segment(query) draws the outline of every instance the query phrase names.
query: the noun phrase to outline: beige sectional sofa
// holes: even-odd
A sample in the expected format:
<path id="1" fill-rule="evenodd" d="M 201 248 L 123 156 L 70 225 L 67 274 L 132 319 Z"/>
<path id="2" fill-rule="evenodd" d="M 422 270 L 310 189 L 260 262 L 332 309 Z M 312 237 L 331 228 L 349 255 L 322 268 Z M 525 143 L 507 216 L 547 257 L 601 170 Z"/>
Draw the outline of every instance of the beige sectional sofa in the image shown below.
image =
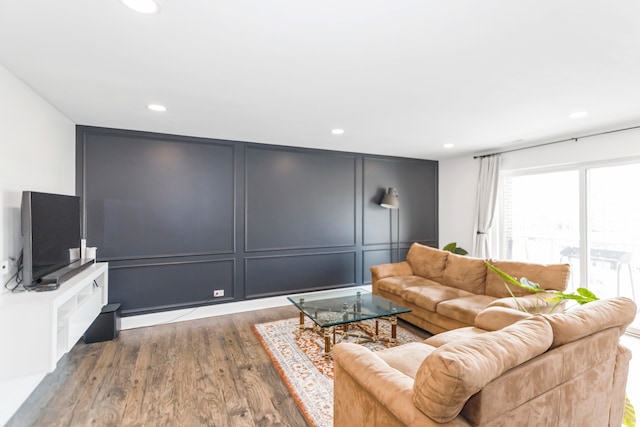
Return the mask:
<path id="1" fill-rule="evenodd" d="M 637 309 L 633 300 L 619 297 L 590 303 L 570 312 L 532 315 L 503 307 L 491 307 L 476 317 L 473 325 L 436 335 L 423 342 L 412 343 L 375 352 L 356 344 L 340 343 L 333 348 L 335 370 L 334 407 L 334 423 L 335 427 L 454 426 L 548 426 L 557 427 L 580 426 L 621 426 L 630 352 L 619 344 L 619 337 L 634 319 Z"/>
<path id="2" fill-rule="evenodd" d="M 379 265 L 371 268 L 373 293 L 410 308 L 411 312 L 399 316 L 404 320 L 432 333 L 439 333 L 454 329 L 473 325 L 476 316 L 489 307 L 508 307 L 517 309 L 520 304 L 531 311 L 548 312 L 554 305 L 545 301 L 546 294 L 535 295 L 524 289 L 512 285 L 511 290 L 518 299 L 517 303 L 506 288 L 502 279 L 488 269 L 482 259 L 462 256 L 414 243 L 409 251 L 405 262 Z M 496 267 L 517 278 L 525 277 L 531 281 L 538 283 L 545 289 L 565 290 L 569 282 L 569 264 L 543 265 L 509 261 L 490 261 Z"/>

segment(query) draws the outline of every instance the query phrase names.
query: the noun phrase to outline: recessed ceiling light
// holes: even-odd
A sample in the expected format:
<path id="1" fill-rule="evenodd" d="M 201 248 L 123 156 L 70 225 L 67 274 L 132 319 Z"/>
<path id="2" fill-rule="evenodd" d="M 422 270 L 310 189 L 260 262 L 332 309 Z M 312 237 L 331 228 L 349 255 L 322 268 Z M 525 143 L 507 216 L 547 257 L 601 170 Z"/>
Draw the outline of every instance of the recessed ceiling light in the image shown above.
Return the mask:
<path id="1" fill-rule="evenodd" d="M 148 107 L 147 108 L 153 111 L 162 112 L 166 111 L 166 107 L 162 105 L 158 104 L 150 104 L 146 106 Z"/>
<path id="2" fill-rule="evenodd" d="M 342 129 L 335 128 L 337 129 L 332 129 L 331 133 L 335 135 L 339 135 L 344 134 L 344 130 Z"/>
<path id="3" fill-rule="evenodd" d="M 443 148 L 448 149 L 455 147 L 453 146 L 455 145 L 451 143 L 447 143 L 443 145 Z"/>
<path id="4" fill-rule="evenodd" d="M 576 118 L 580 118 L 584 117 L 588 115 L 588 112 L 584 111 L 581 111 L 577 112 L 570 113 L 568 117 L 573 119 Z"/>
<path id="5" fill-rule="evenodd" d="M 121 0 L 124 5 L 133 10 L 140 13 L 147 14 L 155 14 L 159 12 L 159 7 L 157 3 L 153 0 Z"/>

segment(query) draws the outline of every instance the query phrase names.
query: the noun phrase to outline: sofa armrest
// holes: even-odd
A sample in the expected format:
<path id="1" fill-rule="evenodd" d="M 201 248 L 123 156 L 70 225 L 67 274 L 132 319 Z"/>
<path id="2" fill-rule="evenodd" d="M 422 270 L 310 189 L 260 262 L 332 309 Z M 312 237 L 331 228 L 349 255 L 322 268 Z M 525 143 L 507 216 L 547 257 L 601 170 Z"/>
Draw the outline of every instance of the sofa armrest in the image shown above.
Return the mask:
<path id="1" fill-rule="evenodd" d="M 559 313 L 563 311 L 565 307 L 565 302 L 563 301 L 559 303 L 546 301 L 547 298 L 555 296 L 551 293 L 539 293 L 522 296 L 501 298 L 494 301 L 489 304 L 488 307 L 505 307 L 520 311 L 525 311 L 531 314 L 544 313 L 548 313 L 552 312 Z"/>
<path id="2" fill-rule="evenodd" d="M 372 275 L 372 283 L 374 283 L 378 280 L 388 277 L 397 276 L 401 276 L 414 275 L 413 270 L 408 262 L 404 261 L 403 262 L 383 264 L 377 265 L 370 268 Z"/>
<path id="3" fill-rule="evenodd" d="M 616 426 L 621 423 L 624 416 L 626 389 L 629 371 L 629 365 L 632 355 L 631 350 L 618 343 L 618 345 L 614 375 L 611 402 L 612 402 L 609 421 L 611 426 Z"/>
<path id="4" fill-rule="evenodd" d="M 416 408 L 413 402 L 413 379 L 390 366 L 373 352 L 360 345 L 349 343 L 339 343 L 333 349 L 335 371 L 334 386 L 334 418 L 336 426 L 349 425 L 372 425 L 376 426 L 391 425 L 455 427 L 470 426 L 460 415 L 448 423 L 437 423 Z"/>

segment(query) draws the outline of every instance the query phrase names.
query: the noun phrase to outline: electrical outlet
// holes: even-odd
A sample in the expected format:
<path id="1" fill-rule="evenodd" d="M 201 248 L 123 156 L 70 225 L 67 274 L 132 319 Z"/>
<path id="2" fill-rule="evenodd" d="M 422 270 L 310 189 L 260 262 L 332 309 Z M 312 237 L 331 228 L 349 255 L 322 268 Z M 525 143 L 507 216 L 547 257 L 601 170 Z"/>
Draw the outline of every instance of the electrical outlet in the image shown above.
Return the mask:
<path id="1" fill-rule="evenodd" d="M 9 272 L 9 261 L 7 260 L 1 262 L 0 265 L 0 272 L 2 275 L 10 273 Z"/>
<path id="2" fill-rule="evenodd" d="M 214 292 L 213 296 L 216 297 L 223 297 L 224 295 L 224 290 L 214 290 Z"/>

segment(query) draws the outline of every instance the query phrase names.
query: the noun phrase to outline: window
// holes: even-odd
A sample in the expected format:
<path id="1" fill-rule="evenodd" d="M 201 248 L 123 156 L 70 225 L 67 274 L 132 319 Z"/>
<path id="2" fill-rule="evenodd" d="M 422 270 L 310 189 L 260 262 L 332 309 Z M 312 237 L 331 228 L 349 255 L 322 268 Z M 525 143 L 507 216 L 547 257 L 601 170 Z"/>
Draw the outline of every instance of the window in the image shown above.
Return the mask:
<path id="1" fill-rule="evenodd" d="M 588 285 L 598 296 L 605 297 L 620 295 L 635 297 L 634 276 L 638 275 L 640 264 L 640 195 L 635 189 L 635 183 L 640 183 L 640 164 L 616 166 L 587 169 L 587 229 L 586 242 L 588 246 L 589 260 L 586 275 Z"/>
<path id="2" fill-rule="evenodd" d="M 623 295 L 638 301 L 640 290 L 640 192 L 634 188 L 640 181 L 640 163 L 579 166 L 571 169 L 539 171 L 532 173 L 504 173 L 501 180 L 501 192 L 498 230 L 499 258 L 542 263 L 552 263 L 565 262 L 571 265 L 571 288 L 583 286 L 590 289 L 601 298 Z M 635 333 L 640 327 L 640 318 L 633 324 Z"/>
<path id="3" fill-rule="evenodd" d="M 513 176 L 506 177 L 503 181 L 503 232 L 504 240 L 501 246 L 501 258 L 543 263 L 558 263 L 562 256 L 562 251 L 567 247 L 579 246 L 579 177 L 577 171 L 564 171 L 531 175 Z"/>

